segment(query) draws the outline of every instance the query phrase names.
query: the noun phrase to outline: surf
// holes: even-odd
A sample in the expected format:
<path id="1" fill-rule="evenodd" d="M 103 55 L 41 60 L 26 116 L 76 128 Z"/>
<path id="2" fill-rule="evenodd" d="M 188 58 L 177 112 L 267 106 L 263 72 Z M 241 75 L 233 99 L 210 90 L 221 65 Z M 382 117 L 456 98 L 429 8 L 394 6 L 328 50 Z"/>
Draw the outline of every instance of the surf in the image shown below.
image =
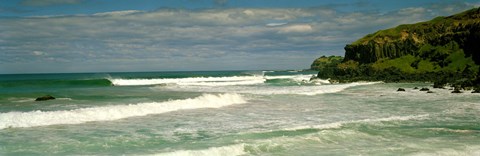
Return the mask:
<path id="1" fill-rule="evenodd" d="M 193 150 L 181 150 L 172 152 L 164 153 L 153 154 L 153 156 L 228 156 L 234 156 L 248 154 L 245 150 L 245 144 L 236 144 L 232 145 L 217 147 L 211 147 L 207 149 Z"/>
<path id="2" fill-rule="evenodd" d="M 65 124 L 78 124 L 96 121 L 108 121 L 134 117 L 150 115 L 182 110 L 208 108 L 218 108 L 236 104 L 242 104 L 247 102 L 245 98 L 238 94 L 204 94 L 204 95 L 194 98 L 179 100 L 174 100 L 163 102 L 140 103 L 138 104 L 122 105 L 99 107 L 95 107 L 61 111 L 42 111 L 20 112 L 14 112 L 0 113 L 0 129 L 10 128 L 43 126 Z"/>
<path id="3" fill-rule="evenodd" d="M 279 85 L 245 86 L 184 86 L 178 86 L 174 85 L 168 86 L 154 86 L 150 89 L 157 90 L 181 91 L 202 92 L 215 92 L 238 93 L 244 94 L 265 95 L 300 95 L 311 96 L 324 94 L 337 93 L 349 88 L 354 87 L 360 86 L 371 85 L 381 83 L 379 82 L 362 82 L 358 83 L 338 84 L 333 84 L 315 85 L 317 84 L 309 85 Z"/>
<path id="4" fill-rule="evenodd" d="M 239 85 L 249 85 L 260 84 L 264 83 L 265 79 L 260 76 L 233 76 L 231 77 L 200 77 L 178 78 L 164 78 L 142 79 L 121 79 L 123 78 L 115 79 L 110 79 L 110 80 L 114 86 L 132 86 L 153 85 L 165 84 L 186 85 L 209 86 L 216 86 Z"/>
<path id="5" fill-rule="evenodd" d="M 337 129 L 347 124 L 366 124 L 380 122 L 388 122 L 399 121 L 418 120 L 422 120 L 427 119 L 428 116 L 429 118 L 429 114 L 423 114 L 419 115 L 399 116 L 393 116 L 381 118 L 364 119 L 358 120 L 351 120 L 335 122 L 324 124 L 315 125 L 301 126 L 294 127 L 282 129 L 285 131 L 296 131 L 312 129 L 318 130 L 331 129 Z"/>
<path id="6" fill-rule="evenodd" d="M 285 81 L 276 81 L 279 80 L 284 80 L 291 81 L 297 84 L 300 83 L 309 83 L 309 82 L 313 75 L 298 74 L 296 75 L 265 75 L 265 71 L 261 74 L 257 74 L 251 73 L 251 76 L 236 76 L 214 77 L 197 77 L 175 78 L 114 78 L 110 78 L 109 81 L 115 86 L 133 86 L 156 85 L 169 85 L 192 86 L 225 86 L 248 85 L 255 85 L 269 83 L 281 83 Z"/>

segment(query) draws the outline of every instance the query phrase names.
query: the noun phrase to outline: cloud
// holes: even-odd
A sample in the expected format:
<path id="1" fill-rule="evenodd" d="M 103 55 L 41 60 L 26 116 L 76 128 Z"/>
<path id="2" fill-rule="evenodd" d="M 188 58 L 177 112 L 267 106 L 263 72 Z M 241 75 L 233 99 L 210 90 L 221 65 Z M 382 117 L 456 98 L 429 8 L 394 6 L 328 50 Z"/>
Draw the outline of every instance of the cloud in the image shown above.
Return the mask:
<path id="1" fill-rule="evenodd" d="M 296 24 L 294 25 L 290 25 L 280 28 L 280 33 L 300 33 L 311 32 L 313 30 L 311 25 L 307 24 Z"/>
<path id="2" fill-rule="evenodd" d="M 266 25 L 266 26 L 271 27 L 281 26 L 289 23 L 269 23 L 267 24 Z"/>
<path id="3" fill-rule="evenodd" d="M 17 72 L 31 72 L 30 66 L 36 66 L 38 70 L 49 72 L 50 68 L 60 72 L 95 71 L 173 70 L 217 70 L 240 69 L 296 69 L 307 68 L 313 59 L 321 55 L 344 55 L 343 46 L 367 34 L 401 24 L 425 21 L 439 15 L 450 15 L 443 10 L 449 5 L 441 7 L 437 5 L 409 8 L 385 12 L 342 12 L 327 8 L 291 8 L 283 9 L 261 8 L 224 8 L 191 10 L 177 9 L 161 9 L 149 12 L 133 10 L 100 13 L 89 15 L 31 17 L 21 18 L 0 18 L 0 73 Z M 453 11 L 460 11 L 472 7 L 467 5 L 454 5 Z"/>
<path id="4" fill-rule="evenodd" d="M 399 10 L 398 13 L 404 15 L 413 15 L 424 14 L 427 10 L 426 8 L 418 7 L 409 7 L 411 8 L 407 8 L 401 9 Z"/>
<path id="5" fill-rule="evenodd" d="M 82 2 L 82 0 L 24 0 L 19 4 L 27 6 L 49 6 L 54 5 L 71 4 L 77 4 Z"/>
<path id="6" fill-rule="evenodd" d="M 122 11 L 116 11 L 108 12 L 96 13 L 92 15 L 94 16 L 123 16 L 136 13 L 140 13 L 144 11 L 134 10 L 124 10 Z"/>
<path id="7" fill-rule="evenodd" d="M 227 4 L 228 2 L 228 0 L 214 0 L 214 2 L 216 5 L 223 6 Z"/>

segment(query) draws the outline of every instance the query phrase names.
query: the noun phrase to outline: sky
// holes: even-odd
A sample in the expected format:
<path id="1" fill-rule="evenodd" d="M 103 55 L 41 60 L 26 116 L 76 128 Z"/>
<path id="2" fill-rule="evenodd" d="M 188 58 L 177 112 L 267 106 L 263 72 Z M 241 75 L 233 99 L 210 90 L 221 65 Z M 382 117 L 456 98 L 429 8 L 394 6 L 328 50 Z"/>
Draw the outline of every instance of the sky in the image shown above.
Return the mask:
<path id="1" fill-rule="evenodd" d="M 480 0 L 337 0 L 333 1 L 315 0 L 0 0 L 0 74 L 31 73 L 121 72 L 144 71 L 200 71 L 223 70 L 270 70 L 307 69 L 315 58 L 325 55 L 344 55 L 344 46 L 368 34 L 402 24 L 409 24 L 429 20 L 438 16 L 446 16 L 480 6 Z"/>

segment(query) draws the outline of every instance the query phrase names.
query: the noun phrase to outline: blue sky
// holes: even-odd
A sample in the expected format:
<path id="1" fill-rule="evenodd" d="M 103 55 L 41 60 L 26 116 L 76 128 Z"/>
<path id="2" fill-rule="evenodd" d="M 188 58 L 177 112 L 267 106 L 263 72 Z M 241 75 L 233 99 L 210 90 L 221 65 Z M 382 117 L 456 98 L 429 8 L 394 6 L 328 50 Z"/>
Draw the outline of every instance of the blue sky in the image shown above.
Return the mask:
<path id="1" fill-rule="evenodd" d="M 0 73 L 33 73 L 88 72 L 152 71 L 203 70 L 237 70 L 306 69 L 314 59 L 322 55 L 344 55 L 343 47 L 348 44 L 367 34 L 401 24 L 414 23 L 431 19 L 437 16 L 449 15 L 479 6 L 480 0 L 442 0 L 338 0 L 334 1 L 310 0 L 0 0 L 0 65 Z"/>

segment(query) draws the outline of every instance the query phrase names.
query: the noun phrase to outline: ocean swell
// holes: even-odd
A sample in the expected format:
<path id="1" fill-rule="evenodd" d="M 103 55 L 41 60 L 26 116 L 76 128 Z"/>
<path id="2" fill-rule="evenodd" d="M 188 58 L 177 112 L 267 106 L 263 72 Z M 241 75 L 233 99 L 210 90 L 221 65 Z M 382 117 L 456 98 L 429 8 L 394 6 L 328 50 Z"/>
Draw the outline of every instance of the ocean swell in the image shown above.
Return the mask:
<path id="1" fill-rule="evenodd" d="M 40 87 L 38 88 L 47 87 L 62 87 L 66 86 L 73 87 L 80 87 L 91 86 L 95 87 L 110 86 L 112 85 L 111 81 L 107 79 L 76 79 L 68 80 L 70 79 L 65 80 L 57 79 L 45 79 L 41 80 L 16 80 L 0 81 L 0 88 L 5 88 L 26 87 Z"/>

